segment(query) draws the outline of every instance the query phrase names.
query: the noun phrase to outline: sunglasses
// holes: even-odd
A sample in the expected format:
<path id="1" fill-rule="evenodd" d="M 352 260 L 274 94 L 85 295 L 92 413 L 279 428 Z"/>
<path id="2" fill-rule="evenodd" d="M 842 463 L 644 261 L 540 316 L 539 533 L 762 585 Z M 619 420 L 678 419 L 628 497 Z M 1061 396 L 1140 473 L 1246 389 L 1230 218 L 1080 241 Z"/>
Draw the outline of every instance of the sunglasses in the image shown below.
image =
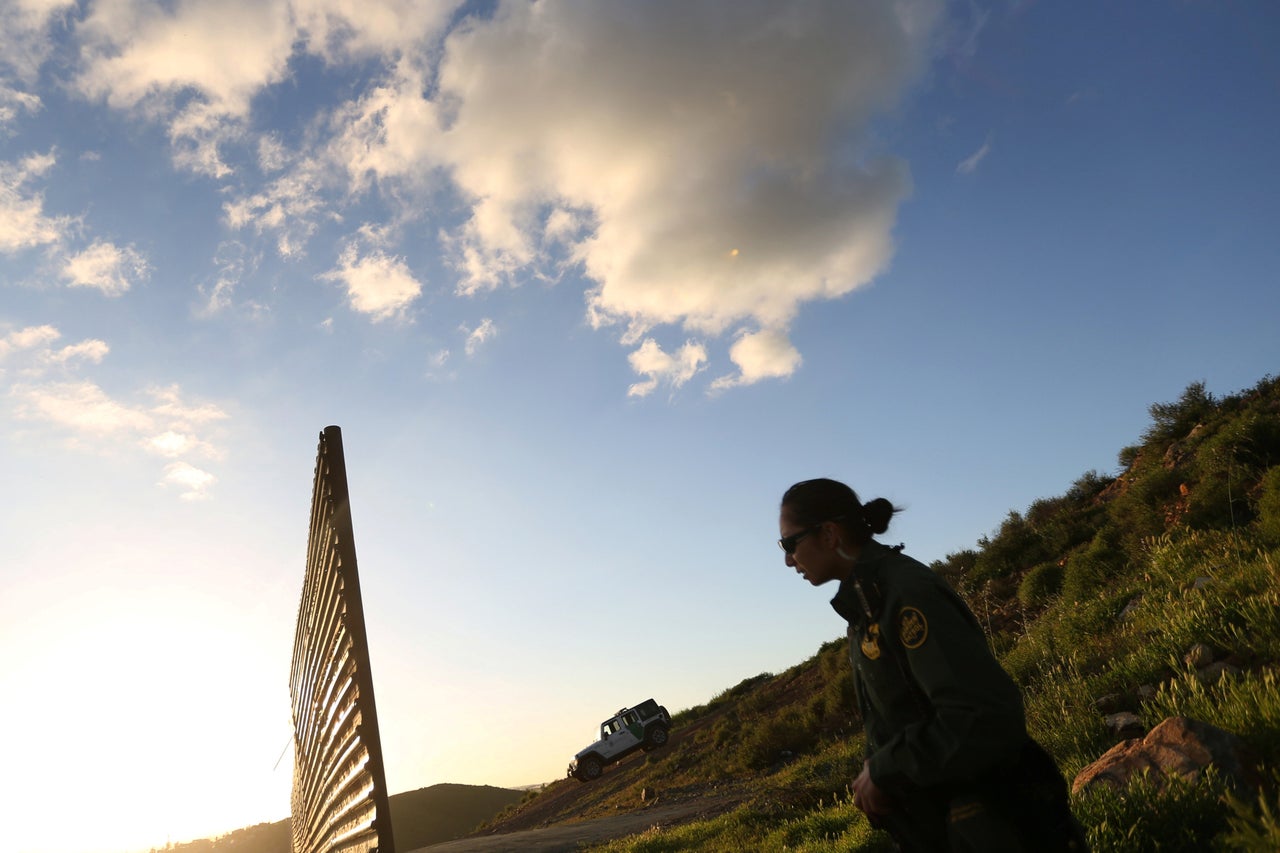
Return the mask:
<path id="1" fill-rule="evenodd" d="M 819 524 L 781 538 L 778 541 L 778 545 L 788 556 L 793 554 L 799 542 L 808 535 L 821 529 L 822 525 Z"/>

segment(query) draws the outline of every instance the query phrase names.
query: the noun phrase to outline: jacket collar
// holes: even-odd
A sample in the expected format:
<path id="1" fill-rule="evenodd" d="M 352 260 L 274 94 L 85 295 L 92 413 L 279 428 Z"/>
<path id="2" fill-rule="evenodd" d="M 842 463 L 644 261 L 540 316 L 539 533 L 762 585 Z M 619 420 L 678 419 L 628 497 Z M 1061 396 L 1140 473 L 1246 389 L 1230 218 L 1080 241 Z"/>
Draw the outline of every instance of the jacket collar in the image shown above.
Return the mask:
<path id="1" fill-rule="evenodd" d="M 896 550 L 870 539 L 863 546 L 848 577 L 841 582 L 836 594 L 831 600 L 831 605 L 840 616 L 849 622 L 862 621 L 866 616 L 863 602 L 858 594 L 857 585 L 861 584 L 865 595 L 878 597 L 877 580 L 880 563 Z M 868 605 L 874 609 L 878 608 L 878 602 L 869 601 Z"/>

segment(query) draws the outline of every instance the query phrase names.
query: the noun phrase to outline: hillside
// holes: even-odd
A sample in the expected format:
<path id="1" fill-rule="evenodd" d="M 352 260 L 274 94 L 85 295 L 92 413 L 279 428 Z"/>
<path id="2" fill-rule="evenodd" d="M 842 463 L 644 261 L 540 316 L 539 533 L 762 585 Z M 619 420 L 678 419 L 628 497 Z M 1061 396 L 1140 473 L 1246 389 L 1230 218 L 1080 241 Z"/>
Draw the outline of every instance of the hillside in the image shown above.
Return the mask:
<path id="1" fill-rule="evenodd" d="M 440 784 L 391 796 L 389 803 L 397 848 L 407 851 L 463 836 L 524 796 L 524 792 L 494 787 L 451 784 Z M 290 821 L 286 819 L 240 829 L 213 839 L 205 839 L 168 846 L 164 850 L 171 853 L 291 853 Z"/>
<path id="2" fill-rule="evenodd" d="M 1280 381 L 1267 377 L 1252 389 L 1219 399 L 1193 383 L 1176 402 L 1151 405 L 1152 423 L 1136 444 L 1119 451 L 1119 474 L 1087 473 L 1060 494 L 1008 515 L 992 534 L 934 564 L 967 600 L 987 628 L 992 646 L 1024 689 L 1031 732 L 1054 753 L 1068 780 L 1133 731 L 1108 728 L 1108 714 L 1126 710 L 1144 731 L 1178 714 L 1219 726 L 1241 738 L 1253 758 L 1257 789 L 1231 791 L 1215 772 L 1161 787 L 1139 781 L 1123 792 L 1101 787 L 1073 796 L 1073 805 L 1096 851 L 1280 849 L 1280 438 Z M 737 850 L 892 850 L 886 837 L 872 830 L 850 802 L 846 788 L 862 761 L 862 740 L 852 701 L 846 641 L 825 644 L 812 658 L 780 674 L 763 673 L 721 693 L 705 705 L 676 714 L 669 747 L 622 762 L 593 784 L 562 779 L 503 813 L 477 835 L 498 834 L 687 802 L 704 804 L 700 813 L 594 849 L 613 851 Z M 1188 651 L 1206 649 L 1216 676 L 1208 679 Z"/>

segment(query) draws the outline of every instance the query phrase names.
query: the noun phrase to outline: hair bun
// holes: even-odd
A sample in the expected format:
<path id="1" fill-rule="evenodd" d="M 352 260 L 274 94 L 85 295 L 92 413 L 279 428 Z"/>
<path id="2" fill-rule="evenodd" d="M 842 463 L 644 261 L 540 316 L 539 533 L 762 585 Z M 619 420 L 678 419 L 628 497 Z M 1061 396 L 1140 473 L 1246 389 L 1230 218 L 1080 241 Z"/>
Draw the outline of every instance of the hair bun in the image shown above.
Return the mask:
<path id="1" fill-rule="evenodd" d="M 893 515 L 898 511 L 886 498 L 876 498 L 863 506 L 863 517 L 873 534 L 880 534 L 886 531 Z"/>

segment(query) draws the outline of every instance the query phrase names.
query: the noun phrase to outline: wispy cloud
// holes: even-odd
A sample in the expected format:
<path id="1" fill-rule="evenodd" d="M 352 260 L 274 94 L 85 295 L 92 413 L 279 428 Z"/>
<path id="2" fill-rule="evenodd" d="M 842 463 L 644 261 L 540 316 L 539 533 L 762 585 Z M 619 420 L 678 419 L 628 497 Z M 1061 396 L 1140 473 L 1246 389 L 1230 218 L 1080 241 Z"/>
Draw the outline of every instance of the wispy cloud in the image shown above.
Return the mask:
<path id="1" fill-rule="evenodd" d="M 0 80 L 0 135 L 6 134 L 9 126 L 21 115 L 33 113 L 40 109 L 42 103 L 40 98 L 33 94 L 12 88 Z"/>
<path id="2" fill-rule="evenodd" d="M 496 336 L 497 328 L 490 318 L 484 318 L 476 328 L 468 331 L 465 326 L 461 329 L 466 335 L 465 351 L 468 357 L 473 356 L 484 343 Z"/>
<path id="3" fill-rule="evenodd" d="M 956 172 L 959 174 L 973 174 L 989 154 L 992 148 L 992 139 L 989 137 L 980 148 L 957 165 Z"/>
<path id="4" fill-rule="evenodd" d="M 165 467 L 162 479 L 158 485 L 177 487 L 180 491 L 180 498 L 187 501 L 202 500 L 209 497 L 209 491 L 217 479 L 213 474 L 182 461 L 171 463 Z"/>
<path id="5" fill-rule="evenodd" d="M 47 216 L 44 211 L 43 193 L 31 193 L 27 186 L 30 182 L 50 170 L 57 162 L 53 152 L 28 156 L 16 163 L 0 162 L 0 253 L 12 254 L 22 250 L 58 242 L 64 237 L 75 220 L 67 216 Z"/>
<path id="6" fill-rule="evenodd" d="M 93 4 L 76 29 L 83 63 L 74 85 L 83 95 L 158 118 L 167 125 L 177 166 L 217 178 L 227 178 L 233 171 L 221 153 L 222 146 L 242 140 L 253 96 L 288 78 L 290 60 L 298 50 L 337 63 L 427 49 L 459 4 L 450 0 L 362 0 L 225 0 L 215 3 L 156 4 L 129 0 Z"/>
<path id="7" fill-rule="evenodd" d="M 54 48 L 49 29 L 55 21 L 75 8 L 76 0 L 8 0 L 0 5 L 0 71 L 7 69 L 21 81 L 30 82 L 36 78 L 42 65 Z"/>
<path id="8" fill-rule="evenodd" d="M 212 428 L 229 416 L 220 406 L 205 402 L 192 402 L 178 385 L 152 386 L 130 396 L 113 395 L 92 379 L 78 374 L 86 366 L 102 362 L 111 350 L 104 340 L 88 339 L 64 346 L 56 345 L 62 336 L 56 327 L 45 325 L 12 330 L 0 336 L 0 376 L 16 375 L 19 381 L 10 382 L 7 397 L 16 420 L 38 426 L 46 437 L 75 448 L 121 453 L 140 448 L 169 460 L 162 483 L 182 485 L 184 499 L 206 496 L 216 477 L 192 465 L 188 458 L 219 459 L 224 455 L 209 435 Z"/>

